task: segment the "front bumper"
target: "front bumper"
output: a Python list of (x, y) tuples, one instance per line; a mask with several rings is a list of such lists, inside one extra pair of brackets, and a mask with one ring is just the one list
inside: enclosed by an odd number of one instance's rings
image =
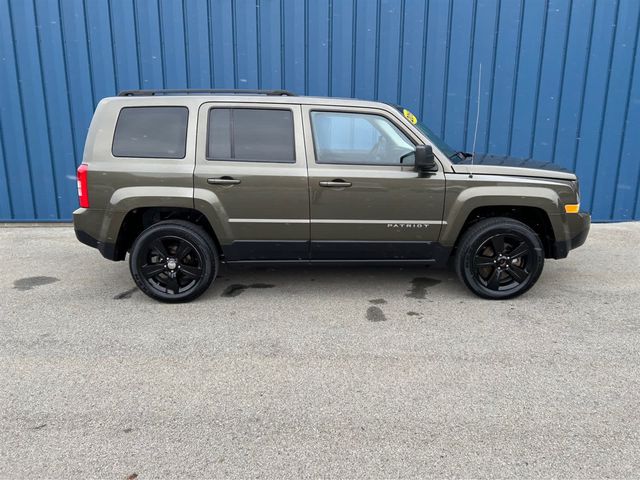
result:
[(567, 220), (565, 230), (565, 240), (555, 241), (552, 247), (552, 258), (559, 259), (567, 257), (570, 250), (577, 248), (585, 243), (587, 237), (590, 229), (591, 221), (591, 217), (589, 213), (582, 212), (575, 214), (566, 214)]

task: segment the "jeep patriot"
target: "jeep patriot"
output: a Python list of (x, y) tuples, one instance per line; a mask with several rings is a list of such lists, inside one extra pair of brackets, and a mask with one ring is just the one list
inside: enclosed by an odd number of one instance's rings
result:
[(546, 258), (564, 259), (570, 250), (583, 244), (589, 231), (590, 215), (580, 212), (579, 186), (575, 174), (548, 163), (454, 151), (408, 110), (394, 105), (362, 100), (296, 96), (286, 91), (160, 90), (155, 91), (128, 91), (99, 102), (89, 129), (83, 159), (77, 173), (80, 208), (73, 213), (76, 237), (111, 260), (124, 260), (128, 251), (131, 276), (146, 295), (164, 302), (185, 302), (200, 296), (215, 278), (220, 264), (413, 264), (429, 266), (452, 265), (462, 282), (476, 295), (494, 300), (518, 296), (532, 287), (540, 276)]

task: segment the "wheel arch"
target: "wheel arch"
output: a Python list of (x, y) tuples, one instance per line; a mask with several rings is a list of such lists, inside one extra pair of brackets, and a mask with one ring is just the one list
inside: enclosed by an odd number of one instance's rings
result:
[(476, 207), (468, 213), (460, 227), (453, 243), (453, 247), (452, 254), (454, 254), (462, 237), (471, 226), (486, 218), (505, 217), (519, 221), (530, 227), (540, 238), (544, 247), (546, 259), (553, 257), (553, 248), (556, 238), (551, 220), (546, 211), (542, 208), (533, 206), (513, 205), (485, 205)]
[(215, 230), (208, 217), (201, 212), (193, 208), (183, 207), (149, 206), (135, 208), (130, 210), (124, 215), (120, 224), (115, 245), (114, 260), (124, 260), (126, 254), (139, 234), (147, 228), (159, 222), (169, 220), (181, 220), (190, 222), (203, 228), (210, 236), (221, 256), (224, 254), (221, 243)]

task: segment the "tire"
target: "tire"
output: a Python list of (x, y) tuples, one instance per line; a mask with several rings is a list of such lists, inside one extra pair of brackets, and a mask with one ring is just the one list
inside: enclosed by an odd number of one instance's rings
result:
[(204, 229), (190, 222), (178, 220), (170, 220), (156, 223), (142, 232), (136, 239), (131, 249), (129, 263), (131, 274), (138, 288), (150, 297), (159, 301), (170, 303), (188, 302), (198, 297), (207, 290), (217, 274), (219, 265), (219, 257), (214, 243)]
[(530, 227), (519, 221), (505, 217), (496, 217), (479, 221), (468, 229), (460, 240), (454, 263), (456, 272), (461, 281), (475, 294), (485, 299), (509, 299), (523, 294), (535, 284), (543, 270), (545, 255), (543, 245), (539, 237)]

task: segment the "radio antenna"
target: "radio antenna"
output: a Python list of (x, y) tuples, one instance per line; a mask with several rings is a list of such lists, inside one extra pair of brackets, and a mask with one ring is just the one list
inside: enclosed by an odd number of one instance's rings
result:
[(478, 128), (479, 123), (480, 107), (481, 84), (482, 72), (482, 65), (480, 62), (479, 66), (478, 85), (477, 103), (476, 114), (476, 118), (474, 131), (474, 135), (471, 156), (471, 163), (468, 171), (469, 173), (469, 178), (473, 178), (472, 169), (474, 164), (474, 160), (476, 149), (476, 144)]

